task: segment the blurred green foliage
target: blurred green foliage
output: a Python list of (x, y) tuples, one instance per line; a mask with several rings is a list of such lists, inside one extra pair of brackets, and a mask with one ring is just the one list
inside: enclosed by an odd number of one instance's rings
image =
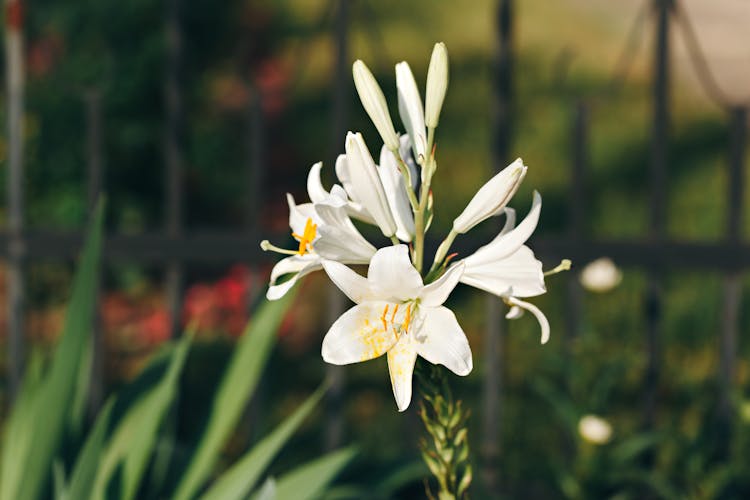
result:
[[(232, 433), (259, 380), (275, 340), (277, 328), (292, 297), (263, 306), (242, 338), (219, 385), (203, 431), (197, 438), (198, 446), (188, 456), (184, 464), (174, 464), (176, 443), (167, 423), (179, 415), (172, 414), (179, 391), (179, 381), (193, 337), (189, 331), (173, 345), (166, 345), (137, 380), (118, 395), (111, 396), (99, 412), (90, 431), (85, 430), (84, 411), (90, 384), (90, 363), (84, 363), (92, 344), (90, 334), (92, 325), (103, 229), (103, 207), (100, 203), (75, 281), (64, 330), (48, 370), (42, 370), (38, 361), (32, 362), (7, 422), (3, 439), (0, 496), (5, 499), (31, 500), (50, 497), (59, 500), (161, 498), (165, 495), (179, 499), (244, 499), (260, 485), (259, 480), (270, 463), (322, 397), (325, 388), (320, 389), (274, 430), (232, 464), (216, 474), (223, 446)], [(350, 448), (327, 454), (282, 475), (276, 480), (269, 478), (256, 494), (266, 499), (317, 497), (354, 456), (355, 450)]]
[[(503, 348), (500, 479), (508, 498), (741, 498), (749, 496), (747, 452), (750, 420), (746, 413), (735, 413), (735, 435), (728, 457), (717, 452), (717, 336), (722, 299), (721, 276), (697, 270), (668, 270), (664, 272), (663, 361), (655, 433), (640, 433), (645, 362), (644, 275), (639, 269), (626, 268), (622, 284), (609, 294), (584, 296), (581, 334), (567, 346), (563, 341), (566, 280), (576, 278), (576, 269), (568, 276), (550, 278), (549, 293), (535, 302), (548, 314), (554, 331), (550, 344), (540, 349), (535, 322), (523, 319), (509, 325)], [(245, 219), (249, 99), (264, 91), (266, 188), (260, 218), (264, 230), (286, 230), (285, 190), (301, 196), (308, 167), (320, 158), (326, 160), (324, 178), (332, 182), (332, 155), (343, 148), (330, 138), (332, 45), (330, 2), (304, 0), (211, 2), (195, 0), (185, 12), (186, 180), (187, 226), (238, 227)], [(29, 45), (27, 207), (31, 226), (79, 227), (85, 216), (84, 93), (93, 87), (103, 93), (106, 189), (111, 199), (108, 226), (129, 232), (161, 228), (163, 218), (162, 157), (164, 38), (164, 5), (139, 0), (130, 2), (36, 2), (28, 8)], [(615, 6), (603, 14), (581, 2), (516, 1), (515, 119), (513, 152), (530, 166), (528, 178), (512, 203), (522, 216), (531, 201), (531, 189), (540, 189), (545, 201), (538, 233), (549, 236), (565, 230), (574, 102), (585, 98), (591, 110), (586, 234), (594, 237), (642, 238), (648, 227), (649, 106), (648, 49), (640, 50), (629, 82), (611, 91), (611, 71), (626, 31)], [(470, 196), (492, 170), (489, 157), (494, 0), (471, 2), (351, 2), (350, 58), (363, 58), (375, 72), (390, 102), (395, 102), (394, 63), (408, 59), (419, 83), (424, 81), (430, 48), (438, 39), (447, 43), (451, 58), (451, 81), (437, 139), (441, 161), (434, 186), (436, 212), (432, 235), (439, 237)], [(728, 133), (726, 116), (695, 98), (695, 90), (675, 84), (668, 200), (668, 236), (682, 240), (718, 241), (723, 237)], [(360, 443), (364, 464), (354, 464), (346, 478), (369, 478), (373, 484), (411, 482), (401, 497), (421, 494), (414, 422), (394, 412), (382, 360), (347, 368), (344, 411), (348, 435)], [(320, 278), (302, 284), (306, 302), (319, 313), (306, 317), (314, 340), (284, 339), (269, 363), (264, 415), (256, 435), (291, 413), (286, 410), (323, 378), (318, 346), (326, 327)], [(476, 412), (469, 423), (473, 449), (479, 449), (483, 347), (484, 300), (458, 290), (454, 302), (475, 354), (475, 373), (453, 384)], [(227, 344), (193, 346), (184, 373), (191, 389), (210, 395), (230, 355)], [(611, 443), (600, 447), (584, 442), (576, 430), (579, 417), (589, 412), (603, 416), (615, 427)], [(32, 295), (39, 301), (64, 288), (65, 278), (48, 264), (33, 264)], [(377, 135), (349, 86), (349, 128), (362, 131), (374, 151)], [(184, 417), (173, 431), (179, 438), (203, 426), (192, 398), (177, 398)], [(278, 460), (285, 467), (319, 446), (320, 418), (314, 431), (302, 432), (294, 452)], [(746, 405), (748, 381), (747, 340), (739, 339), (737, 409)], [(152, 275), (135, 266), (111, 273), (110, 284), (140, 286)], [(96, 444), (102, 427), (95, 427), (87, 450), (104, 449)], [(342, 488), (332, 498), (356, 497), (356, 490)], [(68, 454), (60, 476), (72, 481)], [(743, 312), (740, 332), (749, 331), (750, 319)], [(744, 235), (750, 222), (750, 204), (745, 204)], [(750, 308), (746, 292), (740, 310)], [(559, 63), (572, 53), (568, 67)]]

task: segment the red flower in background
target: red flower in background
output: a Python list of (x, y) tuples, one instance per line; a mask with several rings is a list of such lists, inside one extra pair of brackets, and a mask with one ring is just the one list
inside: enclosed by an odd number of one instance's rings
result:
[(250, 286), (251, 282), (249, 269), (243, 265), (238, 265), (231, 268), (226, 276), (211, 284), (201, 283), (193, 285), (186, 291), (183, 312), (183, 324), (188, 325), (193, 324), (199, 333), (226, 333), (232, 336), (240, 336), (248, 319), (248, 307)]

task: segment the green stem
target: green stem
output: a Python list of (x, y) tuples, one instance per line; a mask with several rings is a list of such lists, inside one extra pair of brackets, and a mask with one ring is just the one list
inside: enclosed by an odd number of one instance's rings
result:
[(390, 238), (393, 244), (394, 245), (398, 245), (401, 243), (397, 236), (393, 235)]
[(472, 469), (469, 459), (469, 447), (467, 435), (467, 427), (468, 411), (463, 409), (461, 401), (455, 401), (445, 376), (445, 368), (419, 360), (415, 371), (419, 381), (419, 389), (423, 397), (420, 407), (420, 416), (429, 436), (421, 442), (422, 457), (437, 482), (437, 495), (433, 495), (428, 486), (428, 494), (429, 498), (448, 499), (465, 499), (472, 480)]

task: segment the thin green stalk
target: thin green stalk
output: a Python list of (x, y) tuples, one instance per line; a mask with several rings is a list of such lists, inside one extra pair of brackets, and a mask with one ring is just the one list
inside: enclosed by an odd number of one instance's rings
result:
[(419, 382), (419, 389), (423, 397), (418, 411), (429, 436), (420, 443), (423, 459), (437, 482), (437, 494), (433, 493), (431, 485), (426, 486), (429, 499), (450, 500), (468, 499), (468, 489), (472, 480), (472, 469), (469, 459), (469, 452), (467, 420), (470, 413), (462, 407), (462, 402), (454, 399), (446, 378), (444, 367), (423, 362), (418, 362), (416, 372)]

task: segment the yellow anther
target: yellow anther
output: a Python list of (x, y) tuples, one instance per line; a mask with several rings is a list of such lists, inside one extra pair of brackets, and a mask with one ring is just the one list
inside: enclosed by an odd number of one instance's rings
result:
[(411, 318), (411, 304), (408, 304), (407, 307), (406, 312), (402, 326), (402, 330), (405, 332), (408, 332), (408, 330)]
[(399, 308), (399, 304), (396, 304), (394, 308), (390, 319), (390, 323), (393, 324), (394, 322), (395, 317)]
[(303, 255), (308, 252), (310, 247), (316, 236), (317, 225), (313, 223), (311, 218), (308, 218), (302, 235), (293, 232), (291, 235), (299, 241), (299, 245), (298, 254)]

